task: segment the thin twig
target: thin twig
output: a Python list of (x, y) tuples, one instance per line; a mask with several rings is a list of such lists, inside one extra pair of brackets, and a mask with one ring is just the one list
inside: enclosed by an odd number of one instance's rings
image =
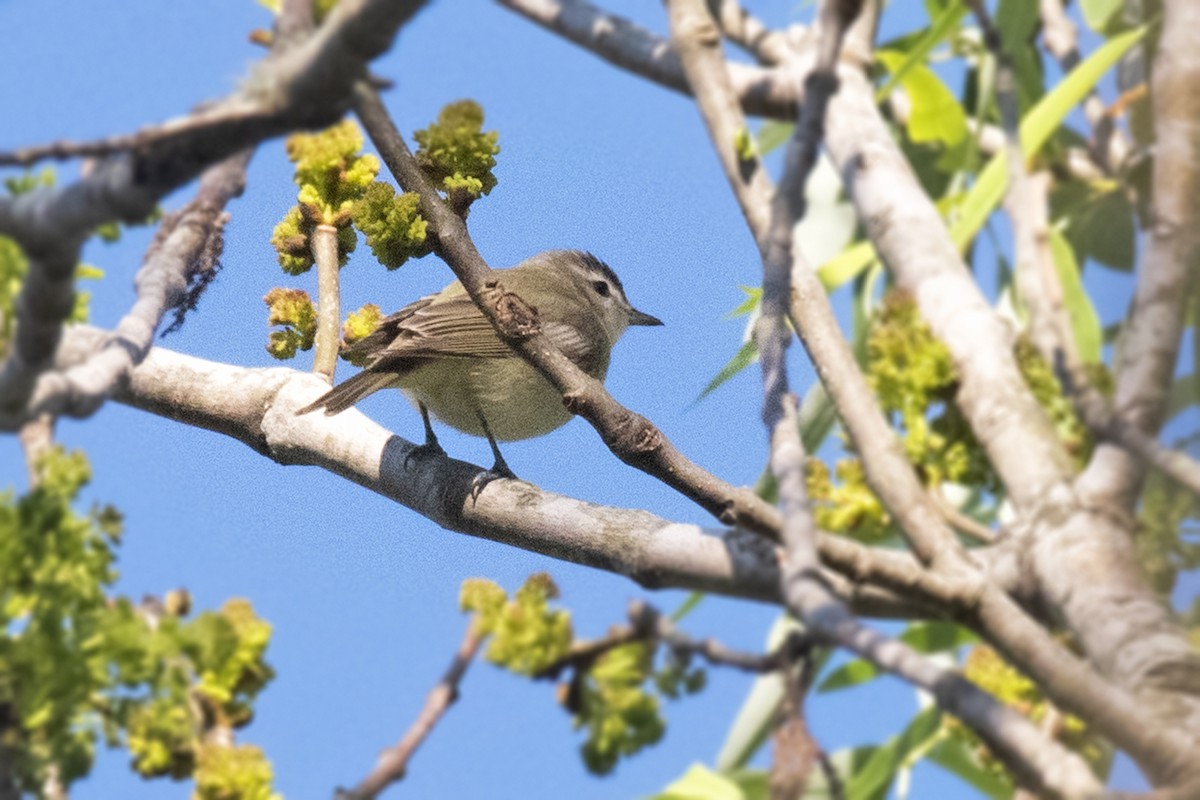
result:
[(459, 687), (464, 676), (486, 636), (478, 631), (476, 625), (471, 623), (451, 663), (442, 677), (428, 695), (424, 706), (411, 727), (395, 745), (382, 752), (374, 768), (357, 786), (350, 790), (338, 789), (335, 795), (336, 800), (372, 800), (388, 786), (404, 778), (413, 754), (429, 736), (440, 720), (459, 697)]
[(314, 344), (313, 372), (332, 383), (336, 367), (340, 340), (340, 305), (338, 235), (337, 228), (328, 224), (318, 224), (315, 229), (311, 245), (312, 252), (317, 272), (318, 284), (317, 325)]

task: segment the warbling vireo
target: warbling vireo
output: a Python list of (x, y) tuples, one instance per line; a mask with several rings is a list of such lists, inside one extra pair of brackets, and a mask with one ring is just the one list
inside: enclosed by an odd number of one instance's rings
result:
[[(372, 334), (350, 347), (350, 353), (367, 358), (365, 370), (338, 385), (298, 414), (324, 407), (326, 415), (339, 413), (368, 395), (385, 388), (398, 387), (418, 406), (424, 422), (427, 450), (441, 451), (429, 420), (429, 413), (462, 432), (487, 437), (496, 460), (491, 472), (513, 478), (495, 441), (513, 441), (543, 435), (565, 424), (571, 417), (556, 389), (503, 341), (457, 280), (438, 293), (421, 298), (383, 320)], [(541, 253), (502, 273), (502, 284), (536, 309), (544, 332), (567, 357), (588, 374), (603, 381), (609, 365), (611, 349), (629, 325), (663, 325), (661, 321), (630, 306), (621, 283), (610, 267), (589, 253), (571, 250), (555, 250)]]

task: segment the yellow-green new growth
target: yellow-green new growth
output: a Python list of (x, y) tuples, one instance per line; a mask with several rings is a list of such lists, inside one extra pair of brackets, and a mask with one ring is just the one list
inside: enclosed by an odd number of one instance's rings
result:
[(398, 268), (410, 258), (419, 258), (432, 251), (427, 238), (427, 223), (419, 214), (419, 195), (410, 191), (397, 196), (391, 185), (374, 181), (364, 192), (354, 211), (354, 223), (364, 235), (376, 258), (391, 271)]
[(281, 796), (272, 791), (273, 768), (260, 748), (249, 745), (228, 746), (217, 743), (203, 745), (198, 749), (193, 800), (280, 800)]
[(380, 165), (376, 156), (361, 153), (363, 138), (358, 128), (350, 119), (325, 130), (312, 134), (296, 134), (288, 138), (286, 147), (289, 159), (295, 163), (294, 181), (300, 186), (297, 205), (292, 207), (274, 230), (271, 242), (276, 249), (281, 267), (290, 274), (300, 274), (312, 267), (311, 238), (318, 225), (329, 225), (338, 229), (339, 263), (343, 265), (358, 242), (350, 223), (354, 206), (377, 175)]
[(543, 573), (531, 575), (510, 601), (501, 587), (490, 581), (482, 579), (469, 579), (463, 583), (460, 594), (461, 610), (475, 612), (478, 631), (491, 636), (485, 655), (489, 662), (502, 666), (517, 674), (528, 676), (536, 675), (560, 660), (568, 651), (573, 637), (569, 611), (548, 608), (549, 600), (558, 597), (558, 590), (550, 577)]
[(477, 102), (463, 100), (444, 106), (437, 121), (425, 129), (415, 132), (414, 136), (419, 146), (415, 156), (423, 170), (446, 191), (453, 206), (463, 210), (475, 199), (490, 192), (498, 182), (492, 172), (499, 151), (497, 131), (483, 132), (484, 112)]
[(269, 309), (268, 325), (272, 326), (281, 325), (284, 329), (271, 332), (266, 349), (274, 357), (282, 360), (294, 357), (298, 350), (306, 351), (312, 348), (316, 330), (316, 309), (307, 292), (301, 290), (276, 287), (263, 298)]
[(588, 737), (580, 749), (586, 765), (593, 773), (605, 774), (611, 771), (621, 757), (633, 755), (643, 748), (660, 740), (665, 730), (658, 699), (643, 688), (653, 669), (653, 649), (645, 643), (634, 642), (613, 648), (599, 658), (582, 681), (578, 712), (575, 717), (575, 726), (587, 728)]
[[(378, 326), (383, 317), (380, 307), (372, 303), (368, 303), (347, 316), (342, 328), (342, 339), (344, 347), (354, 344), (372, 333)], [(371, 357), (360, 353), (355, 355), (350, 351), (344, 349), (340, 357), (356, 366), (364, 367)]]

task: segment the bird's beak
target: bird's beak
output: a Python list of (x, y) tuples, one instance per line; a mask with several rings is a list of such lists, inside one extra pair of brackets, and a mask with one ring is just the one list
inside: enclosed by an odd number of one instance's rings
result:
[(655, 317), (630, 307), (629, 316), (629, 324), (633, 326), (661, 326), (665, 324), (662, 321)]

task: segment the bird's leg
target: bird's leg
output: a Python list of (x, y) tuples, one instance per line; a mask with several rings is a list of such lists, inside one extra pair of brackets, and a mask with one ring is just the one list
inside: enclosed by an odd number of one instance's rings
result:
[(477, 498), (487, 484), (500, 478), (518, 479), (503, 457), (482, 413), (477, 411), (478, 417), (494, 456), (494, 464), (490, 469), (477, 475), (472, 482), (472, 497)]
[(428, 411), (424, 403), (418, 402), (418, 407), (421, 414), (425, 430), (425, 443), (415, 447), (409, 452), (405, 459), (405, 469), (408, 469), (409, 463), (412, 459), (435, 455), (445, 455), (445, 451), (441, 446), (432, 427)]

